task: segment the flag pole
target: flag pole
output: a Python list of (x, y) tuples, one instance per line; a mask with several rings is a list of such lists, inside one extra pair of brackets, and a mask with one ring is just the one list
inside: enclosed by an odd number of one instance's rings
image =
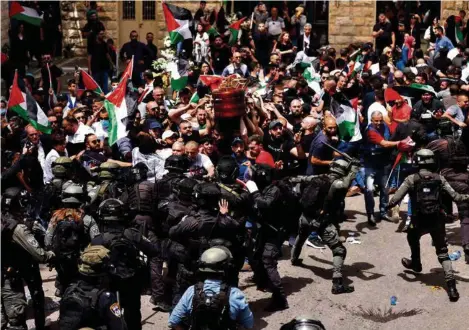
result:
[(254, 17), (254, 11), (251, 16), (250, 29), (251, 30), (252, 30)]

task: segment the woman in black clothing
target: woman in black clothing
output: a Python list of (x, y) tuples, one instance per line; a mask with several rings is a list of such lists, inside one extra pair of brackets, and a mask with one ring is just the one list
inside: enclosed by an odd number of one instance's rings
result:
[(25, 73), (25, 66), (29, 64), (29, 53), (28, 51), (29, 47), (28, 42), (25, 36), (24, 31), (24, 25), (19, 23), (17, 30), (10, 36), (11, 40), (10, 60), (11, 60), (15, 69), (17, 69), (20, 76), (24, 77)]
[(288, 65), (292, 63), (295, 57), (296, 49), (296, 48), (292, 43), (290, 39), (289, 33), (285, 32), (282, 32), (277, 42), (276, 40), (274, 44), (273, 51), (271, 52), (280, 51), (281, 57), (281, 61), (284, 65)]

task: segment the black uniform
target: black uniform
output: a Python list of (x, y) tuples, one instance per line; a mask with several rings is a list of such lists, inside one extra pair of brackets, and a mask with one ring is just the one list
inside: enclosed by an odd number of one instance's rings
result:
[(11, 214), (4, 213), (1, 217), (2, 219), (2, 259), (2, 279), (2, 330), (8, 322), (12, 326), (27, 329), (26, 322), (26, 301), (24, 293), (23, 280), (26, 284), (30, 292), (33, 303), (36, 329), (44, 329), (45, 325), (45, 314), (44, 307), (45, 303), (41, 277), (38, 262), (44, 263), (50, 261), (54, 255), (52, 252), (47, 252), (41, 248), (33, 235), (25, 225), (17, 222)]
[(78, 330), (84, 327), (90, 327), (96, 329), (104, 327), (109, 330), (126, 330), (127, 326), (122, 316), (121, 309), (115, 293), (105, 289), (99, 289), (99, 286), (91, 277), (86, 280), (80, 280), (68, 287), (63, 296), (60, 306), (59, 330)]
[(173, 303), (181, 296), (189, 286), (194, 284), (196, 280), (195, 275), (197, 267), (197, 261), (202, 253), (211, 246), (225, 246), (231, 251), (237, 243), (237, 233), (239, 229), (239, 223), (227, 215), (216, 215), (206, 210), (202, 209), (197, 213), (190, 214), (181, 222), (170, 229), (169, 236), (171, 240), (181, 244), (186, 248), (187, 254), (178, 269), (176, 291)]
[(115, 270), (112, 279), (112, 289), (120, 293), (120, 298), (121, 306), (124, 310), (124, 319), (129, 329), (141, 329), (141, 304), (140, 300), (142, 283), (141, 276), (142, 262), (138, 259), (140, 251), (149, 257), (159, 256), (160, 252), (159, 246), (152, 243), (135, 228), (128, 228), (122, 231), (116, 229), (116, 231), (101, 234), (94, 238), (91, 243), (93, 245), (103, 245), (111, 251), (111, 262), (114, 263)]
[(420, 169), (418, 173), (408, 176), (390, 201), (388, 208), (396, 206), (408, 192), (411, 198), (412, 212), (411, 224), (407, 234), (407, 238), (411, 251), (411, 260), (416, 269), (421, 269), (420, 248), (420, 237), (425, 234), (429, 233), (431, 235), (438, 259), (443, 266), (446, 282), (454, 280), (454, 275), (451, 263), (448, 254), (448, 250), (446, 241), (445, 222), (441, 212), (442, 207), (441, 200), (441, 195), (444, 190), (454, 201), (461, 202), (469, 200), (469, 195), (461, 195), (454, 191), (445, 178), (438, 174), (433, 173), (426, 169)]
[(254, 255), (254, 260), (249, 262), (253, 268), (255, 281), (259, 289), (266, 289), (265, 284), (269, 283), (273, 292), (272, 301), (281, 305), (287, 305), (285, 292), (277, 266), (280, 253), (280, 249), (286, 237), (286, 233), (285, 226), (287, 222), (285, 215), (286, 206), (284, 203), (285, 200), (281, 190), (276, 184), (270, 184), (261, 191), (257, 191), (252, 194), (254, 202), (254, 207), (260, 227), (256, 244), (256, 251)]

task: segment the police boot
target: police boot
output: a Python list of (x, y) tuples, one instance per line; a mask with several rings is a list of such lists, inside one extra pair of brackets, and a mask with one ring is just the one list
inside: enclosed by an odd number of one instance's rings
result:
[(288, 309), (289, 307), (286, 297), (279, 295), (273, 294), (271, 299), (264, 311), (269, 312), (273, 312)]
[(403, 258), (401, 260), (402, 265), (406, 268), (408, 269), (412, 269), (413, 271), (418, 273), (422, 271), (422, 266), (420, 262), (413, 262), (413, 259)]
[(447, 281), (448, 291), (449, 300), (452, 302), (454, 302), (458, 301), (459, 297), (460, 297), (456, 287), (456, 282), (454, 279), (452, 280)]
[(352, 293), (353, 291), (354, 293), (354, 287), (352, 286), (347, 286), (343, 284), (343, 278), (333, 278), (333, 285), (331, 290), (332, 294)]

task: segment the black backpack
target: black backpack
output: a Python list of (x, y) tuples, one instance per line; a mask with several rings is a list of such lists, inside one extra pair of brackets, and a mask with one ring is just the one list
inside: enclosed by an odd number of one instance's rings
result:
[(143, 181), (135, 184), (129, 190), (128, 194), (129, 210), (132, 214), (142, 214), (140, 213), (149, 214), (153, 214), (153, 192), (154, 186), (151, 182), (147, 181)]
[(300, 199), (300, 203), (303, 211), (307, 216), (316, 216), (320, 212), (323, 207), (324, 201), (329, 191), (331, 185), (330, 180), (327, 176), (319, 176), (314, 178), (304, 187), (302, 195)]
[(78, 222), (72, 219), (63, 219), (57, 223), (52, 240), (52, 251), (60, 258), (72, 258), (74, 257), (78, 258), (80, 251), (81, 245), (83, 241), (84, 229), (84, 225), (82, 220)]
[(224, 330), (233, 329), (234, 322), (231, 319), (229, 314), (230, 308), (229, 300), (231, 288), (224, 283), (221, 284), (219, 293), (217, 294), (211, 290), (204, 290), (204, 282), (199, 282), (194, 285), (194, 294), (192, 302), (192, 312), (191, 316), (192, 320), (189, 330)]
[(469, 157), (467, 153), (466, 148), (463, 142), (450, 137), (451, 138), (445, 138), (448, 143), (448, 164), (455, 168), (461, 168), (464, 172), (469, 164)]
[(100, 295), (103, 290), (93, 289), (90, 291), (82, 288), (81, 282), (71, 284), (66, 290), (60, 303), (60, 308), (59, 329), (64, 330), (77, 330), (83, 327), (90, 327), (94, 328), (100, 325), (99, 314), (97, 311), (98, 300)]
[(411, 205), (416, 209), (418, 214), (422, 216), (432, 216), (436, 215), (440, 212), (441, 206), (441, 201), (442, 185), (441, 180), (438, 174), (433, 173), (427, 177), (423, 177), (419, 174), (415, 174), (414, 191), (414, 195), (415, 205), (413, 200)]
[(119, 278), (124, 279), (130, 278), (134, 276), (139, 271), (142, 266), (141, 259), (139, 251), (136, 247), (133, 242), (124, 237), (119, 237), (112, 240), (110, 246), (109, 245), (110, 254), (111, 274)]

